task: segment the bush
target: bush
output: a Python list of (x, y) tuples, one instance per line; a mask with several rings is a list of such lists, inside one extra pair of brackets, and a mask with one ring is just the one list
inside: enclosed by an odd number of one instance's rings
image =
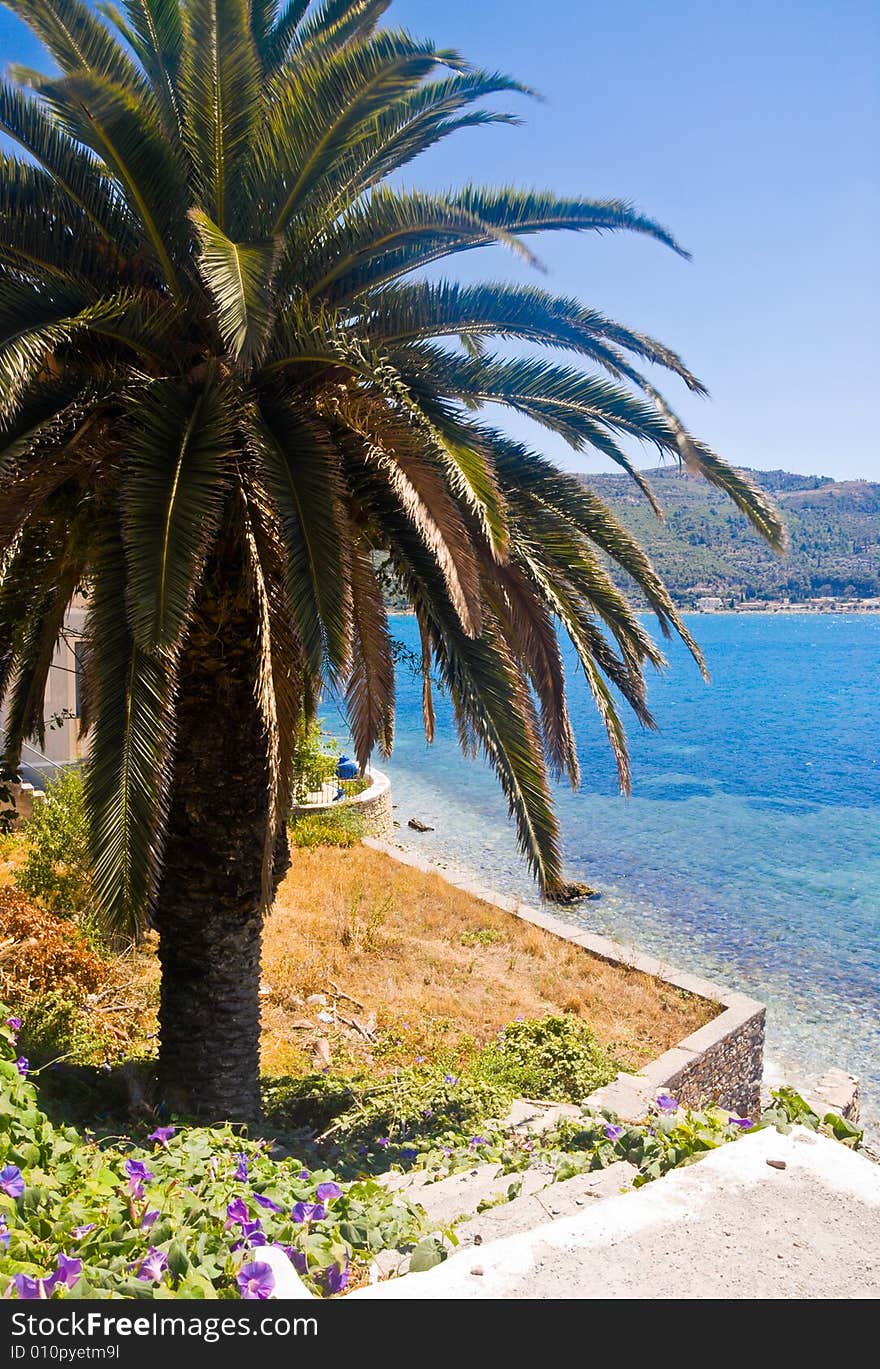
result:
[(0, 964), (0, 994), (16, 1008), (32, 996), (56, 992), (79, 1003), (102, 986), (107, 977), (107, 963), (95, 954), (80, 931), (68, 921), (32, 904), (22, 892), (8, 887), (0, 887), (0, 941), (8, 943)]
[(309, 794), (319, 789), (335, 775), (339, 754), (337, 741), (325, 735), (317, 719), (308, 724), (304, 725), (297, 740), (294, 755), (294, 780), (292, 796), (293, 803), (304, 803)]
[(355, 808), (341, 805), (337, 808), (299, 815), (291, 820), (289, 826), (289, 839), (292, 847), (307, 849), (323, 846), (349, 848), (359, 843), (365, 833), (362, 815)]
[(511, 1095), (535, 1099), (579, 1103), (595, 1089), (615, 1079), (617, 1066), (585, 1023), (574, 1017), (547, 1017), (534, 1021), (513, 1022), (504, 1028), (496, 1042), (482, 1049), (472, 1065), (474, 1072), (508, 1091)]
[(18, 1013), (24, 1020), (19, 1039), (19, 1050), (29, 1061), (31, 1068), (41, 1068), (50, 1063), (71, 1058), (80, 1063), (101, 1062), (113, 1045), (91, 1021), (90, 1016), (81, 1003), (76, 1003), (60, 992), (50, 992), (27, 999), (21, 1005)]
[(89, 923), (94, 907), (94, 898), (81, 773), (72, 768), (63, 771), (47, 786), (45, 802), (34, 806), (33, 814), (22, 830), (28, 844), (27, 856), (15, 873), (15, 884), (54, 913)]

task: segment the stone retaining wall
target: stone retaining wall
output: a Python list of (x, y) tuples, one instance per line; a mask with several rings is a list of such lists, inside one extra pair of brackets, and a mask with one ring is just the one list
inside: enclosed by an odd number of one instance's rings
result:
[(659, 1092), (668, 1092), (688, 1106), (716, 1103), (746, 1117), (759, 1109), (766, 1011), (762, 1003), (703, 978), (681, 971), (659, 959), (630, 951), (625, 946), (440, 868), (420, 855), (384, 841), (368, 838), (365, 844), (388, 855), (402, 863), (432, 873), (477, 898), (502, 909), (588, 951), (602, 960), (640, 971), (717, 1006), (717, 1016), (635, 1074), (620, 1073), (614, 1082), (593, 1093), (587, 1101), (596, 1107), (607, 1107), (629, 1122), (641, 1119)]
[(362, 819), (365, 836), (373, 838), (385, 838), (393, 832), (393, 822), (390, 779), (380, 771), (372, 770), (370, 774), (371, 784), (368, 789), (343, 801), (294, 806), (291, 812), (295, 815), (333, 811), (341, 806), (354, 808)]

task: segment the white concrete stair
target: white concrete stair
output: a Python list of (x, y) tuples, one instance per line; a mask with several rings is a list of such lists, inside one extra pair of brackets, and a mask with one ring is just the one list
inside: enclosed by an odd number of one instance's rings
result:
[(770, 1128), (741, 1138), (637, 1190), (586, 1203), (576, 1213), (459, 1250), (433, 1269), (357, 1289), (351, 1298), (580, 1298), (661, 1299), (880, 1298), (880, 1167), (832, 1139), (795, 1126), (787, 1135)]

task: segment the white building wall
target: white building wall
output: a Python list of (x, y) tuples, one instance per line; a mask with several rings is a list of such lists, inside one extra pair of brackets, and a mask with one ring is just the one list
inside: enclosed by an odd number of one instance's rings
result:
[[(56, 646), (44, 701), (45, 742), (42, 746), (34, 739), (25, 743), (22, 754), (22, 766), (50, 775), (56, 768), (80, 760), (87, 748), (79, 733), (78, 674), (76, 647), (81, 643), (86, 613), (85, 601), (79, 599), (74, 601), (68, 612), (63, 633)], [(5, 725), (5, 708), (0, 713), (0, 719)]]

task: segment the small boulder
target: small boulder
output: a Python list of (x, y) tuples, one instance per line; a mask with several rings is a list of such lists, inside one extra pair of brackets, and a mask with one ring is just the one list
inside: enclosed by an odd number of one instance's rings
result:
[(599, 891), (584, 883), (576, 881), (562, 882), (546, 894), (548, 901), (565, 906), (573, 904), (586, 899), (591, 899), (600, 897)]

